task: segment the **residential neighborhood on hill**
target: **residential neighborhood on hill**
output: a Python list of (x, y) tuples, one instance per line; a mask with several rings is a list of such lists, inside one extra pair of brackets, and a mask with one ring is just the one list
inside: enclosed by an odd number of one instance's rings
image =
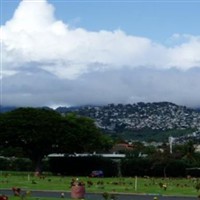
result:
[[(190, 134), (194, 131), (198, 131), (200, 127), (200, 113), (196, 110), (182, 106), (177, 105), (169, 102), (147, 103), (139, 102), (141, 103), (122, 105), (124, 104), (111, 104), (104, 106), (86, 106), (74, 108), (73, 112), (77, 113), (81, 115), (89, 117), (95, 120), (96, 123), (102, 130), (113, 133), (121, 133), (121, 135), (125, 134), (126, 136), (132, 134), (132, 136), (137, 135), (145, 130), (145, 133), (151, 132), (155, 133), (162, 132), (168, 132), (174, 130), (178, 131), (178, 136), (186, 134)], [(62, 113), (67, 113), (72, 111), (71, 107), (69, 110), (66, 108), (57, 108), (57, 112), (58, 111)], [(165, 135), (168, 137), (169, 135)]]
[[(166, 102), (156, 103), (143, 103), (141, 102), (136, 104), (125, 104), (127, 105), (120, 104), (114, 105), (116, 104), (111, 104), (104, 106), (87, 106), (79, 107), (73, 110), (73, 112), (77, 112), (78, 114), (86, 116), (94, 119), (100, 127), (109, 130), (113, 130), (117, 127), (123, 126), (124, 129), (141, 129), (146, 128), (162, 130), (176, 129), (195, 128), (200, 129), (200, 113), (193, 109), (188, 108), (184, 106), (179, 106), (175, 104)], [(70, 111), (71, 113), (71, 108), (62, 109), (58, 107), (57, 111), (66, 113)]]

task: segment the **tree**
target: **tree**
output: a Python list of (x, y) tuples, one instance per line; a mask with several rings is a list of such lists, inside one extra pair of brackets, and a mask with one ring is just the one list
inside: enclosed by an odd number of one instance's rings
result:
[(2, 139), (1, 141), (1, 145), (7, 147), (21, 147), (25, 155), (30, 158), (36, 168), (37, 172), (41, 170), (41, 162), (44, 157), (53, 151), (52, 147), (55, 143), (55, 139), (60, 130), (59, 130), (61, 119), (61, 115), (51, 110), (42, 109), (26, 108), (20, 108), (13, 111), (5, 113), (0, 116), (0, 127), (1, 131), (0, 135)]
[[(93, 151), (103, 149), (105, 141), (104, 137), (89, 118), (79, 117), (74, 115), (70, 115), (66, 117), (61, 116), (60, 114), (52, 110), (31, 108), (20, 108), (0, 115), (0, 135), (1, 141), (0, 146), (5, 147), (21, 147), (25, 155), (30, 158), (34, 165), (36, 171), (41, 171), (41, 162), (44, 157), (51, 153), (61, 153), (76, 152)], [(106, 148), (110, 145), (106, 144)]]
[(113, 143), (110, 137), (106, 136), (106, 135), (101, 133), (100, 131), (101, 130), (96, 127), (95, 122), (91, 118), (79, 116), (75, 114), (71, 113), (65, 117), (64, 131), (65, 129), (66, 133), (65, 135), (67, 138), (63, 140), (67, 143), (63, 143), (64, 147), (63, 148), (64, 152), (72, 153), (76, 152), (77, 153), (81, 153), (86, 152), (90, 153), (96, 151), (106, 152), (107, 151), (111, 148)]

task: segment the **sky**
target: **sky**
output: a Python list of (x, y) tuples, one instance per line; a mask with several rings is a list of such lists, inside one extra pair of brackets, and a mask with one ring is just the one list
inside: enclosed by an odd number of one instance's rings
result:
[(141, 102), (157, 102), (166, 101), (190, 107), (200, 107), (200, 30), (199, 26), (200, 12), (200, 0), (181, 1), (177, 0), (144, 1), (134, 0), (115, 1), (111, 0), (37, 0), (1, 0), (1, 19), (0, 23), (1, 63), (0, 75), (1, 91), (1, 106), (48, 106), (52, 107), (67, 106), (119, 104), (117, 103), (130, 104)]

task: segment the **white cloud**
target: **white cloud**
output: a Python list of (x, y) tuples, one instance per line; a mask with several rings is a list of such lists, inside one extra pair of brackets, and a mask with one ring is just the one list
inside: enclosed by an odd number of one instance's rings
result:
[(200, 36), (198, 37), (191, 36), (187, 36), (188, 40), (188, 42), (184, 43), (179, 46), (174, 47), (169, 50), (171, 61), (171, 65), (177, 66), (182, 69), (189, 69), (193, 67), (200, 67)]
[[(18, 104), (28, 102), (27, 104), (47, 104), (51, 102), (58, 104), (63, 104), (68, 101), (70, 104), (93, 103), (130, 102), (139, 100), (143, 101), (152, 101), (157, 99), (164, 100), (173, 100), (181, 103), (181, 98), (186, 98), (184, 94), (178, 98), (177, 93), (187, 79), (180, 71), (200, 67), (200, 36), (182, 35), (178, 33), (173, 35), (172, 40), (175, 45), (170, 47), (154, 42), (147, 38), (128, 35), (121, 30), (90, 32), (83, 28), (73, 28), (63, 22), (56, 19), (54, 15), (54, 7), (45, 0), (36, 1), (24, 0), (20, 2), (11, 20), (1, 27), (2, 57), (3, 55), (3, 72), (5, 79), (11, 83), (7, 85), (5, 90), (6, 96), (5, 98), (9, 105), (15, 99)], [(172, 77), (163, 75), (173, 68), (179, 70), (171, 73)], [(16, 85), (18, 93), (9, 92), (13, 85)], [(179, 79), (178, 88), (175, 87), (178, 77)], [(189, 90), (192, 88), (186, 84), (185, 88)], [(196, 99), (200, 100), (200, 96), (194, 95)], [(22, 94), (17, 98), (12, 98), (18, 94)], [(124, 79), (135, 79), (130, 82)], [(127, 75), (127, 71), (133, 75), (131, 76)], [(40, 92), (35, 92), (35, 87)], [(174, 41), (180, 40), (178, 44)], [(39, 89), (44, 85), (43, 90)], [(52, 84), (52, 81), (58, 85)], [(102, 94), (108, 94), (102, 97)], [(27, 75), (29, 70), (30, 76)], [(33, 84), (29, 83), (34, 80)], [(51, 86), (51, 90), (47, 89)], [(39, 99), (37, 95), (41, 95)], [(190, 76), (190, 81), (193, 81)]]
[[(54, 7), (44, 0), (35, 2), (26, 0), (21, 2), (14, 14), (13, 18), (2, 27), (3, 37), (3, 44), (4, 58), (6, 70), (12, 68), (20, 70), (20, 65), (30, 62), (40, 62), (44, 63), (43, 68), (61, 78), (67, 78), (71, 79), (76, 77), (91, 70), (95, 70), (95, 66), (90, 63), (100, 63), (104, 65), (103, 70), (105, 70), (105, 64), (109, 69), (111, 65), (116, 68), (127, 66), (131, 67), (146, 66), (160, 68), (170, 67), (174, 66), (181, 69), (190, 68), (194, 66), (198, 66), (200, 62), (200, 41), (198, 37), (189, 37), (187, 42), (175, 47), (169, 48), (153, 42), (147, 38), (132, 36), (127, 34), (120, 30), (116, 30), (112, 32), (102, 30), (98, 32), (90, 32), (81, 28), (76, 28), (72, 29), (61, 21), (57, 21), (54, 16)], [(9, 63), (9, 68), (7, 69), (6, 61)], [(181, 37), (177, 33), (175, 37)], [(89, 69), (91, 65), (94, 68)], [(49, 66), (49, 61), (52, 64)], [(17, 66), (16, 61), (19, 62)], [(15, 65), (10, 64), (13, 62)]]

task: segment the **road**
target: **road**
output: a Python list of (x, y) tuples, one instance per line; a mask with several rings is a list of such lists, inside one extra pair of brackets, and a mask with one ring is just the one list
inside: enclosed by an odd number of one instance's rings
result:
[[(126, 194), (116, 194), (117, 200), (152, 200), (155, 198), (153, 197), (158, 197), (158, 200), (198, 200), (198, 198), (196, 197), (187, 197), (181, 196), (183, 197), (171, 196), (162, 196), (154, 194), (149, 195), (147, 194), (142, 195)], [(32, 191), (31, 194), (31, 196), (38, 197), (61, 197), (61, 192), (63, 191)], [(86, 193), (85, 198), (85, 199), (90, 200), (103, 200), (102, 194), (98, 193)], [(0, 189), (0, 194), (4, 194), (10, 196), (8, 195), (13, 195), (13, 194), (12, 190), (6, 189)], [(64, 192), (66, 198), (70, 198), (70, 193), (68, 192)], [(22, 192), (23, 194), (23, 191)]]

